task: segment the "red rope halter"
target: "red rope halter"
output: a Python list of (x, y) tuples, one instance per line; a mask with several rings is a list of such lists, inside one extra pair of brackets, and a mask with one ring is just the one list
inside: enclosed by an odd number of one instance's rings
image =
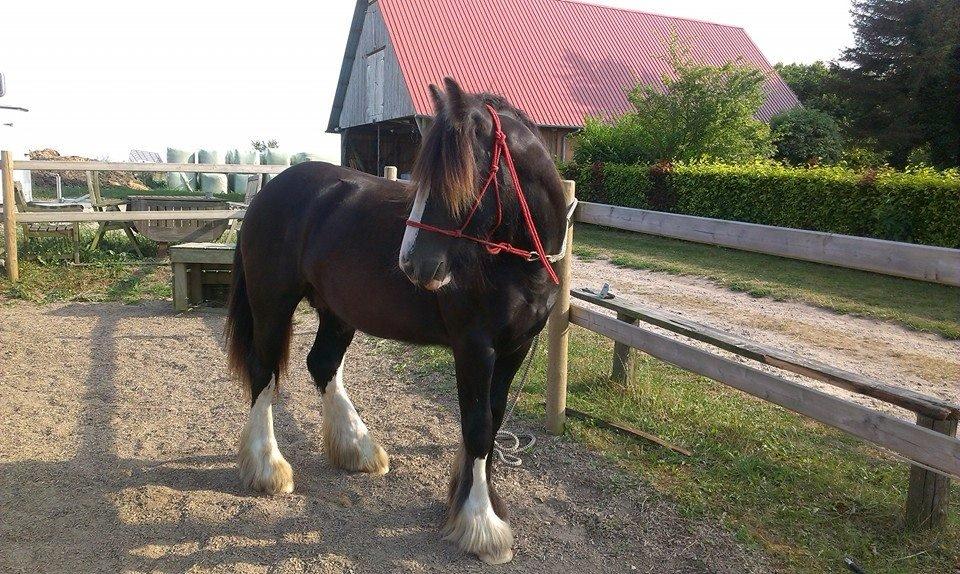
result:
[[(503, 131), (498, 113), (492, 106), (486, 105), (494, 124), (491, 163), (488, 176), (465, 220), (459, 229), (445, 229), (408, 219), (406, 225), (452, 237), (466, 239), (483, 245), (489, 253), (495, 255), (504, 252), (531, 260), (539, 260), (554, 283), (559, 285), (559, 279), (549, 262), (533, 220), (532, 215), (520, 182), (510, 150), (507, 144), (507, 136)], [(524, 220), (526, 228), (534, 243), (534, 251), (520, 249), (506, 242), (495, 242), (490, 239), (502, 222), (502, 206), (499, 181), (497, 177), (502, 156), (515, 186), (518, 201)], [(483, 238), (467, 234), (466, 230), (491, 184), (496, 198), (496, 222)]]

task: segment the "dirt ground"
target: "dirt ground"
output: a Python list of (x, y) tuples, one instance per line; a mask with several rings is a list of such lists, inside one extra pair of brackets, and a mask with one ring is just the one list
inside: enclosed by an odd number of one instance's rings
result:
[(237, 386), (226, 376), (220, 338), (224, 315), (209, 310), (176, 317), (168, 301), (136, 305), (81, 303), (38, 306), (17, 301), (0, 301), (0, 375), (5, 391), (0, 410), (0, 572), (569, 572), (720, 573), (769, 572), (765, 558), (739, 545), (716, 524), (686, 520), (651, 490), (575, 444), (540, 434), (538, 421), (517, 421), (513, 427), (536, 432), (540, 443), (521, 469), (500, 471), (499, 490), (512, 509), (517, 558), (505, 567), (487, 567), (440, 539), (444, 492), (458, 431), (454, 396), (434, 381), (410, 381), (372, 339), (360, 337), (347, 354), (345, 381), (369, 427), (391, 455), (391, 472), (383, 478), (346, 474), (328, 465), (322, 452), (320, 400), (302, 365), (316, 325), (311, 314), (298, 314), (290, 378), (284, 382), (276, 415), (278, 440), (295, 473), (296, 491), (290, 496), (261, 497), (239, 490), (234, 456), (246, 409)]
[[(960, 402), (960, 341), (945, 339), (938, 335), (917, 332), (895, 324), (840, 314), (805, 304), (754, 297), (719, 287), (708, 280), (640, 270), (619, 268), (604, 260), (575, 261), (571, 286), (598, 289), (606, 282), (618, 297), (650, 307), (661, 308), (693, 320), (757, 342), (764, 343), (847, 370), (869, 376), (882, 382), (907, 388), (953, 402)], [(729, 355), (743, 362), (829, 393), (845, 397), (867, 406), (914, 420), (913, 413), (867, 397)]]

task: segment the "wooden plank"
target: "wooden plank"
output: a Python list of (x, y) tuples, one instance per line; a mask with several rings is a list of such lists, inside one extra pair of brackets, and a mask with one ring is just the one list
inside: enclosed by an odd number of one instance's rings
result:
[[(546, 429), (553, 434), (562, 434), (565, 422), (567, 393), (569, 326), (570, 284), (572, 249), (568, 248), (565, 257), (553, 265), (560, 282), (557, 299), (550, 314), (547, 327), (548, 333), (547, 382), (545, 397), (546, 411)], [(567, 180), (563, 180), (563, 190), (565, 205), (571, 205), (575, 199), (575, 182)], [(573, 236), (573, 225), (568, 225), (565, 245), (572, 246)]]
[(686, 449), (671, 443), (657, 436), (638, 429), (632, 426), (603, 419), (575, 409), (567, 407), (565, 412), (569, 415), (583, 419), (595, 421), (602, 426), (638, 437), (673, 451), (688, 457), (692, 456), (692, 452)]
[(202, 301), (202, 264), (198, 263), (193, 263), (188, 265), (188, 274), (189, 292), (188, 296), (191, 304), (196, 305), (200, 304)]
[(889, 449), (916, 462), (953, 476), (960, 476), (960, 440), (947, 436), (888, 415), (804, 386), (722, 357), (717, 356), (693, 346), (623, 322), (579, 305), (572, 305), (570, 309), (570, 321), (574, 324), (617, 340), (681, 368), (702, 375)]
[(190, 247), (191, 244), (183, 244), (170, 247), (169, 251), (171, 262), (186, 263), (197, 263), (227, 265), (232, 265), (234, 260), (235, 246), (224, 244), (215, 248), (202, 248)]
[(166, 172), (244, 174), (278, 174), (291, 166), (275, 165), (213, 164), (175, 163), (131, 163), (125, 162), (65, 161), (23, 160), (14, 162), (14, 170), (47, 171), (85, 171), (100, 172), (105, 171), (162, 173)]
[(245, 210), (228, 210), (175, 210), (153, 211), (122, 211), (100, 212), (35, 212), (18, 214), (18, 220), (25, 223), (69, 222), (128, 221), (126, 222), (142, 221), (212, 220), (225, 219), (243, 219), (245, 215)]
[(572, 296), (685, 336), (714, 345), (725, 350), (753, 360), (818, 380), (846, 390), (874, 398), (938, 420), (960, 418), (960, 405), (891, 385), (811, 359), (747, 340), (714, 328), (690, 321), (680, 316), (659, 310), (648, 308), (620, 299), (600, 299), (590, 292), (574, 290)]
[[(627, 385), (634, 371), (634, 353), (629, 346), (617, 341), (614, 346), (611, 373), (611, 380), (621, 385)], [(618, 312), (617, 319), (635, 325), (637, 324), (637, 319), (629, 314)]]
[(187, 269), (185, 264), (181, 263), (172, 263), (173, 273), (173, 297), (174, 309), (179, 312), (185, 311), (189, 308), (188, 301), (188, 290)]
[(4, 214), (4, 227), (5, 266), (9, 280), (14, 283), (19, 282), (18, 248), (17, 243), (17, 225), (18, 215), (16, 205), (13, 177), (13, 163), (11, 153), (3, 150), (0, 154), (0, 170), (2, 170), (2, 186)]
[[(917, 466), (911, 466), (905, 516), (906, 527), (917, 529), (928, 529), (938, 527), (944, 523), (949, 505), (950, 487), (950, 478)], [(951, 437), (956, 436), (957, 430), (957, 420), (937, 421), (918, 414), (917, 424), (922, 427), (927, 428)]]
[(960, 286), (960, 249), (953, 249), (796, 229), (706, 218), (582, 202), (578, 210), (577, 221), (649, 234), (808, 261), (955, 286)]

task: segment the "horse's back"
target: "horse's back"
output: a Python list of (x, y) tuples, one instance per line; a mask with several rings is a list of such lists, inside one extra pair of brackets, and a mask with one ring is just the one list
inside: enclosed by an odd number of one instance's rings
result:
[(441, 336), (439, 332), (408, 332), (416, 317), (436, 314), (436, 297), (418, 289), (403, 277), (398, 265), (399, 250), (411, 201), (405, 182), (396, 182), (322, 162), (307, 162), (287, 169), (272, 180), (251, 203), (241, 231), (240, 246), (249, 282), (267, 285), (272, 291), (290, 289), (310, 298), (315, 307), (329, 310), (354, 327), (378, 336), (421, 342), (438, 342)]

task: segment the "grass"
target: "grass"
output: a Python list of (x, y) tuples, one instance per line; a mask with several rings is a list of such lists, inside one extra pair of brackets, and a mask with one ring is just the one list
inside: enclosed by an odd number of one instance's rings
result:
[(960, 288), (900, 278), (700, 244), (692, 243), (582, 224), (578, 224), (575, 236), (575, 254), (583, 259), (605, 258), (617, 266), (708, 278), (722, 286), (754, 296), (803, 302), (841, 313), (895, 322), (916, 330), (936, 333), (951, 339), (960, 339)]
[(35, 238), (24, 248), (21, 237), (20, 264), (20, 282), (13, 286), (4, 273), (0, 278), (0, 292), (7, 296), (42, 303), (65, 301), (120, 301), (128, 303), (171, 298), (170, 266), (149, 258), (156, 255), (156, 244), (139, 236), (141, 248), (148, 259), (139, 259), (122, 231), (111, 231), (106, 234), (98, 250), (89, 249), (96, 226), (81, 226), (81, 266), (72, 265), (72, 248), (64, 238)]
[[(861, 441), (713, 382), (640, 354), (634, 378), (624, 387), (608, 381), (613, 344), (606, 338), (575, 327), (570, 348), (569, 406), (609, 420), (625, 422), (694, 451), (691, 458), (575, 420), (568, 421), (568, 433), (644, 480), (674, 502), (685, 517), (716, 519), (749, 546), (759, 548), (771, 556), (780, 571), (803, 574), (844, 572), (843, 558), (850, 555), (870, 573), (904, 574), (953, 572), (960, 560), (960, 488), (955, 487), (947, 525), (934, 533), (905, 533), (900, 525), (906, 493), (908, 467)], [(454, 386), (452, 360), (447, 351), (430, 347), (403, 351), (403, 346), (385, 347), (394, 351), (399, 371), (418, 379), (441, 372), (440, 383), (449, 394)], [(542, 344), (517, 413), (543, 420), (545, 352)]]

